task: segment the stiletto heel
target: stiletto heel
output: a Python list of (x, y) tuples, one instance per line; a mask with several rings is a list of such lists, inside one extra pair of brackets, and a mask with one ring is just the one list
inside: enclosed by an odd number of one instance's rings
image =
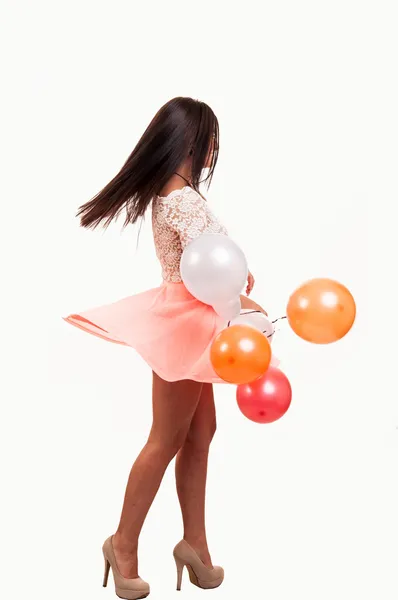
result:
[(224, 578), (224, 572), (222, 568), (217, 566), (209, 568), (202, 562), (199, 556), (193, 548), (192, 548), (184, 539), (175, 546), (173, 553), (177, 568), (177, 590), (181, 589), (182, 576), (184, 565), (187, 569), (191, 583), (203, 589), (210, 589), (218, 587), (222, 582)]
[(183, 569), (185, 565), (183, 561), (179, 558), (175, 556), (174, 555), (177, 571), (177, 588), (176, 586), (177, 592), (181, 590), (182, 579)]
[(105, 561), (105, 569), (103, 581), (103, 587), (106, 587), (107, 585), (109, 573), (110, 568), (110, 564), (106, 557), (104, 557)]
[(136, 600), (146, 598), (150, 592), (150, 585), (144, 581), (139, 577), (133, 579), (129, 579), (122, 576), (118, 568), (112, 542), (112, 536), (110, 536), (104, 543), (102, 548), (105, 561), (105, 571), (104, 575), (103, 586), (106, 587), (110, 568), (112, 568), (113, 578), (114, 578), (116, 595), (120, 598), (127, 600)]

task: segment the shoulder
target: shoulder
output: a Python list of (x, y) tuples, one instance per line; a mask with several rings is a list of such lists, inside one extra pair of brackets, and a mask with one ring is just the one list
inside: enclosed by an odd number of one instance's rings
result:
[(162, 207), (179, 210), (201, 210), (206, 207), (206, 203), (202, 196), (191, 187), (186, 186), (183, 189), (175, 190), (164, 197), (158, 197), (157, 200)]

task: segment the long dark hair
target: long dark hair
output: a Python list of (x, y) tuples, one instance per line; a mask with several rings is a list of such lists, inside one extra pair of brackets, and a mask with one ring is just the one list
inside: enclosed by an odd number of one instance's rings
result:
[(102, 221), (105, 229), (126, 207), (126, 217), (123, 227), (135, 222), (144, 215), (154, 195), (159, 193), (167, 182), (188, 156), (192, 155), (192, 169), (191, 178), (193, 190), (199, 191), (200, 178), (206, 162), (213, 137), (214, 141), (214, 151), (208, 175), (203, 181), (210, 187), (218, 157), (219, 139), (218, 120), (209, 106), (203, 102), (187, 97), (176, 97), (168, 102), (158, 111), (118, 174), (98, 193), (88, 202), (79, 207), (77, 214), (80, 219), (80, 226), (95, 229)]

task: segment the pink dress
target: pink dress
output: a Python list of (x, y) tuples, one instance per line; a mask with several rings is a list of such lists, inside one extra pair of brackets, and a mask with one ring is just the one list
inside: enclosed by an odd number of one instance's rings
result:
[(109, 341), (133, 347), (159, 376), (167, 381), (189, 379), (201, 382), (223, 382), (214, 371), (210, 361), (210, 348), (215, 336), (228, 325), (211, 307), (200, 302), (190, 294), (182, 282), (180, 272), (180, 261), (183, 250), (188, 243), (203, 233), (215, 233), (227, 235), (227, 231), (217, 219), (202, 196), (187, 186), (182, 189), (173, 191), (166, 197), (155, 196), (152, 203), (152, 224), (156, 253), (162, 268), (163, 282), (161, 286), (108, 304), (63, 317), (69, 323), (85, 331)]

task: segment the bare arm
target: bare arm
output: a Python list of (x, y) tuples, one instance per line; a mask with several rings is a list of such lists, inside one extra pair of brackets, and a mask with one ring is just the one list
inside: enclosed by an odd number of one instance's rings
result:
[(241, 304), (241, 308), (244, 309), (250, 309), (254, 310), (259, 311), (268, 316), (268, 313), (259, 305), (251, 299), (246, 296), (242, 295), (240, 296)]

